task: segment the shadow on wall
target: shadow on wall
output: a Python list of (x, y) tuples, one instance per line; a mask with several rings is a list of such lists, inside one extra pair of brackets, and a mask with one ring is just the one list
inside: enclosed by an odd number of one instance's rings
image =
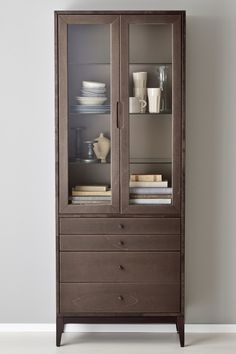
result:
[(227, 55), (225, 51), (225, 44), (227, 40), (227, 22), (225, 18), (187, 16), (187, 133), (187, 158), (186, 162), (187, 168), (186, 178), (187, 182), (186, 199), (186, 321), (192, 323), (191, 318), (200, 323), (206, 322), (211, 323), (229, 322), (230, 312), (224, 312), (227, 296), (222, 289), (225, 280), (223, 251), (222, 247), (226, 231), (227, 209), (225, 172), (225, 159), (223, 141), (224, 126), (227, 113), (227, 98), (228, 74)]

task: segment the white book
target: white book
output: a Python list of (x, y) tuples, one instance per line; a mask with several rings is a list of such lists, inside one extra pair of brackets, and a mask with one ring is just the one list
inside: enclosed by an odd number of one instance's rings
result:
[(108, 186), (106, 185), (78, 185), (80, 186), (76, 186), (75, 185), (74, 190), (79, 191), (106, 191), (108, 190)]
[(158, 187), (131, 187), (130, 189), (130, 193), (135, 194), (168, 194), (172, 194), (173, 191), (172, 188)]
[(73, 196), (72, 195), (71, 200), (76, 201), (88, 201), (93, 200), (91, 201), (96, 200), (100, 201), (103, 200), (111, 200), (111, 196)]
[(168, 198), (164, 199), (145, 199), (147, 198), (143, 199), (139, 198), (140, 199), (130, 199), (129, 202), (131, 204), (149, 204), (153, 205), (166, 204), (171, 204), (171, 199)]
[(156, 181), (150, 182), (152, 181), (147, 182), (143, 181), (130, 181), (130, 182), (129, 186), (132, 187), (168, 187), (168, 181)]

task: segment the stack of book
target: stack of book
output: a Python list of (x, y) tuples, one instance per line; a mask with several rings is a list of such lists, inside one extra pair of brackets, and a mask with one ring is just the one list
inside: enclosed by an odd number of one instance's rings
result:
[(88, 204), (107, 204), (111, 202), (111, 191), (107, 185), (79, 185), (81, 186), (76, 186), (72, 188), (72, 192), (71, 203), (74, 204), (81, 204), (79, 205)]
[(130, 177), (130, 184), (129, 182), (130, 190), (130, 204), (171, 204), (172, 198), (172, 188), (168, 188), (168, 181), (162, 181), (162, 175), (158, 174), (146, 175), (147, 174), (138, 175), (132, 174)]

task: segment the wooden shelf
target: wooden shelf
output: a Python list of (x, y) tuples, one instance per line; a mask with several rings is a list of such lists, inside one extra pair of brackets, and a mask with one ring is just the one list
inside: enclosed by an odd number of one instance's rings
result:
[(131, 158), (130, 160), (130, 164), (171, 164), (172, 162), (172, 160), (168, 158)]
[(172, 113), (170, 112), (164, 112), (156, 113), (152, 113), (146, 112), (148, 113), (129, 113), (130, 116), (146, 117), (152, 117), (159, 116), (157, 117), (163, 116), (161, 115), (167, 116), (171, 118), (172, 117)]

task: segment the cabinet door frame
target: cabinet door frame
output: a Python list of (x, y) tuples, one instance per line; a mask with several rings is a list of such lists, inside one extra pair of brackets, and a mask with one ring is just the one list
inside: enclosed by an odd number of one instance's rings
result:
[[(58, 141), (57, 144), (57, 154), (58, 158), (57, 165), (57, 169), (59, 173), (58, 182), (58, 192), (59, 196), (58, 201), (59, 212), (67, 214), (73, 213), (76, 214), (93, 214), (116, 213), (120, 211), (119, 156), (119, 132), (117, 114), (117, 107), (119, 100), (119, 44), (120, 16), (117, 14), (81, 14), (59, 13), (57, 16), (57, 22), (56, 65), (57, 63), (56, 72), (56, 122), (58, 122), (58, 131), (56, 132)], [(110, 205), (73, 205), (68, 203), (69, 198), (68, 183), (68, 112), (68, 74), (67, 45), (67, 26), (71, 24), (110, 24), (111, 37), (110, 41), (111, 45), (111, 93), (111, 174), (112, 200)]]
[[(120, 62), (120, 92), (122, 111), (122, 120), (120, 140), (121, 172), (121, 213), (126, 214), (158, 214), (159, 216), (170, 215), (180, 216), (182, 200), (181, 196), (184, 191), (184, 145), (185, 95), (184, 74), (185, 70), (184, 51), (184, 38), (183, 34), (184, 20), (185, 16), (184, 11), (180, 11), (176, 14), (137, 14), (121, 15), (121, 37)], [(172, 141), (172, 178), (173, 196), (171, 205), (130, 205), (129, 202), (129, 105), (128, 101), (129, 93), (129, 24), (137, 24), (135, 23), (158, 24), (168, 23), (172, 25), (172, 65), (173, 69), (172, 73), (173, 77), (172, 86), (172, 128), (173, 132)]]

